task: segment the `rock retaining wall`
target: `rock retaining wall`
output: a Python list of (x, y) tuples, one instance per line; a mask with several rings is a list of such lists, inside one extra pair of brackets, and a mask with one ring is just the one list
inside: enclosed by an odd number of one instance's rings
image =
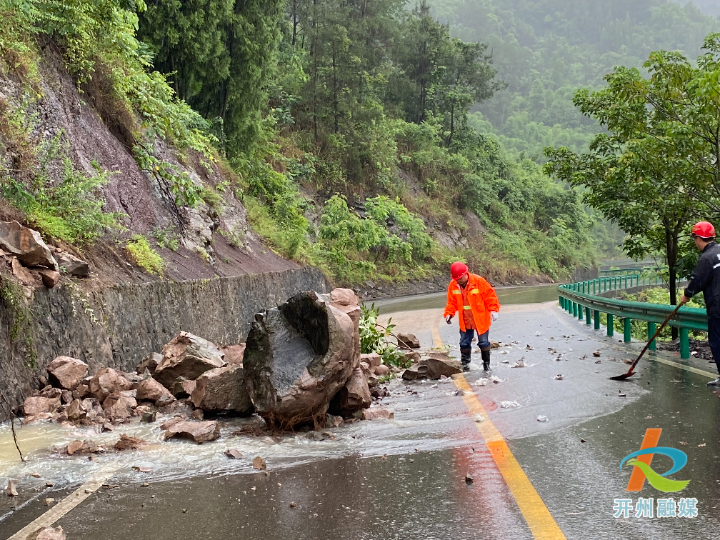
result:
[[(35, 290), (29, 304), (30, 322), (23, 325), (21, 313), (11, 307), (7, 291), (0, 302), (0, 354), (0, 389), (16, 410), (40, 383), (40, 376), (47, 376), (46, 367), (56, 356), (69, 356), (85, 361), (93, 372), (102, 367), (112, 367), (125, 371), (132, 370), (148, 353), (157, 352), (182, 330), (201, 336), (217, 344), (233, 344), (245, 341), (254, 313), (279, 305), (298, 292), (310, 289), (325, 294), (330, 288), (325, 276), (315, 267), (276, 273), (250, 274), (236, 277), (178, 282), (164, 281), (140, 284), (122, 284), (96, 291), (84, 291), (81, 285)], [(31, 349), (37, 354), (37, 367), (28, 367)], [(0, 407), (0, 420), (8, 419), (6, 407)]]

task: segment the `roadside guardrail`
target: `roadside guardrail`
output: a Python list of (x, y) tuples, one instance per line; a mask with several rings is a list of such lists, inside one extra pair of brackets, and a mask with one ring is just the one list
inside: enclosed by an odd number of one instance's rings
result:
[[(629, 343), (632, 339), (632, 320), (647, 321), (648, 340), (653, 336), (657, 328), (657, 324), (661, 324), (674, 309), (672, 305), (655, 304), (607, 298), (598, 295), (608, 292), (642, 286), (660, 285), (665, 283), (656, 275), (652, 276), (646, 272), (640, 273), (637, 268), (634, 273), (619, 275), (610, 275), (591, 280), (558, 286), (560, 306), (570, 314), (589, 325), (594, 324), (596, 331), (601, 328), (600, 316), (603, 312), (607, 317), (607, 336), (614, 336), (614, 318), (617, 317), (623, 321), (624, 342)], [(690, 359), (689, 330), (707, 331), (707, 313), (705, 309), (682, 307), (668, 324), (679, 329), (681, 359)], [(657, 345), (655, 341), (650, 345), (650, 350), (656, 350)]]

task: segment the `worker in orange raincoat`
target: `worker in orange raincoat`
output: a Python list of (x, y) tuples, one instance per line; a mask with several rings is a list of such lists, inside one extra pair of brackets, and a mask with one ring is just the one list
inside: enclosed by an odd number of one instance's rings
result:
[(476, 331), (484, 369), (489, 372), (491, 344), (489, 340), (489, 330), (492, 323), (497, 320), (500, 304), (494, 289), (485, 279), (477, 275), (469, 273), (468, 267), (463, 262), (454, 262), (451, 267), (452, 280), (449, 285), (447, 293), (448, 299), (444, 314), (447, 324), (451, 324), (453, 316), (459, 311), (460, 339), (461, 360), (464, 371), (469, 371), (472, 351), (472, 341)]

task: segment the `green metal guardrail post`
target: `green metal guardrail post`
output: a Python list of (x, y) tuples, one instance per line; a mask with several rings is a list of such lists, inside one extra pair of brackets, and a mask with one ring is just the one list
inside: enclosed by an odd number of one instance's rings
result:
[(578, 304), (578, 320), (582, 322), (584, 318), (584, 306), (583, 306), (580, 304)]
[(614, 333), (614, 316), (611, 314), (607, 314), (607, 336), (612, 337), (613, 337)]
[[(648, 340), (650, 340), (654, 335), (656, 331), (656, 323), (652, 322), (648, 322), (647, 327)], [(654, 340), (650, 343), (649, 348), (649, 350), (654, 351), (657, 349), (657, 345), (656, 340)]]
[(594, 313), (594, 329), (599, 331), (600, 327), (600, 314), (599, 310), (595, 310)]
[(586, 307), (585, 309), (586, 323), (587, 325), (591, 325), (592, 324), (591, 317), (591, 311), (589, 307)]
[(573, 302), (572, 305), (572, 313), (573, 317), (577, 317), (578, 308), (578, 304), (575, 302)]
[(629, 344), (632, 340), (632, 321), (630, 318), (626, 318), (623, 320), (624, 326), (624, 342)]
[(680, 328), (680, 351), (682, 359), (690, 359), (689, 340), (689, 328)]

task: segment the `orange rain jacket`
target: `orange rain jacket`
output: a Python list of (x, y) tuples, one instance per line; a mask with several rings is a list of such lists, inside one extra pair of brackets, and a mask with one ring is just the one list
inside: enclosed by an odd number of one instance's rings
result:
[[(491, 312), (499, 312), (501, 306), (494, 289), (484, 278), (474, 274), (469, 274), (469, 280), (466, 286), (470, 307), (475, 323), (478, 334), (482, 334), (488, 331), (491, 325)], [(459, 323), (462, 331), (466, 331), (464, 319), (462, 315), (464, 308), (463, 297), (460, 285), (453, 279), (449, 285), (447, 293), (448, 299), (443, 317), (453, 316), (460, 311)]]

